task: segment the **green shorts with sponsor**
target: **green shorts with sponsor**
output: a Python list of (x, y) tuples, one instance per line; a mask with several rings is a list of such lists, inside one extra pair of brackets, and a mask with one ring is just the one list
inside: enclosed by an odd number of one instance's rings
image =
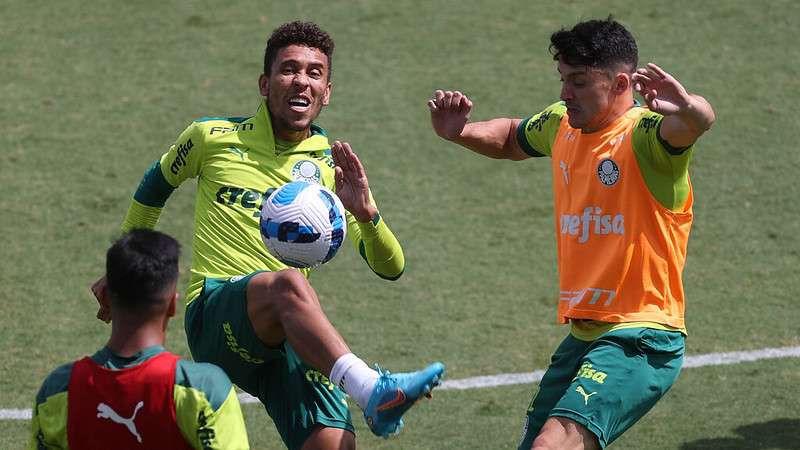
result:
[(196, 361), (213, 363), (221, 367), (235, 384), (261, 401), (275, 424), (283, 440), (289, 449), (300, 449), (316, 425), (354, 431), (345, 393), (331, 383), (325, 375), (304, 364), (288, 343), (284, 343), (280, 348), (268, 348), (257, 337), (247, 314), (246, 301), (246, 285), (256, 273), (245, 276), (226, 279), (206, 279), (201, 294), (188, 305), (185, 316), (185, 327), (190, 350)]
[(571, 335), (567, 336), (554, 353), (550, 364), (529, 407), (519, 449), (528, 450), (547, 419), (553, 416), (565, 417), (581, 424), (598, 437), (599, 444), (604, 447), (612, 442), (647, 413), (670, 388), (678, 377), (683, 360), (685, 345), (683, 333), (675, 331), (668, 331), (646, 328), (629, 328), (611, 331), (592, 341), (581, 341)]

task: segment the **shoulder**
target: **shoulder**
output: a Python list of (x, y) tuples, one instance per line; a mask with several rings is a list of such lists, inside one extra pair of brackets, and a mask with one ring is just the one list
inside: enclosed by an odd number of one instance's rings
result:
[(218, 366), (208, 363), (200, 363), (179, 359), (176, 364), (175, 385), (194, 391), (204, 396), (214, 410), (218, 409), (226, 399), (230, 393), (233, 386), (229, 378)]
[(561, 120), (566, 114), (566, 105), (562, 102), (557, 102), (552, 104), (540, 112), (524, 119), (520, 124), (520, 129), (524, 129), (525, 133), (537, 132), (541, 132), (548, 126), (557, 126), (560, 124)]
[(255, 116), (244, 116), (240, 117), (202, 117), (194, 120), (189, 127), (205, 135), (214, 136), (239, 131), (247, 131), (255, 129)]
[(524, 119), (518, 124), (516, 138), (521, 148), (529, 155), (535, 157), (545, 156), (550, 154), (550, 149), (560, 126), (561, 121), (566, 114), (566, 105), (562, 102), (557, 102), (552, 104), (540, 112)]
[(656, 150), (663, 151), (673, 156), (681, 156), (690, 153), (691, 146), (683, 148), (677, 148), (673, 147), (661, 137), (660, 130), (664, 117), (660, 114), (643, 107), (635, 107), (637, 117), (635, 121), (632, 133), (632, 138), (635, 150), (641, 152)]
[[(188, 146), (190, 142), (195, 145), (223, 137), (241, 131), (251, 131), (255, 129), (255, 116), (249, 117), (203, 117), (193, 120), (187, 127), (182, 134), (181, 138)], [(178, 146), (182, 143), (178, 141)]]
[(36, 397), (36, 403), (39, 404), (44, 403), (48, 398), (68, 390), (71, 375), (74, 364), (74, 361), (60, 366), (51, 372), (45, 379)]
[(663, 115), (660, 114), (643, 107), (636, 107), (635, 110), (637, 117), (635, 121), (633, 133), (638, 134), (648, 134), (652, 132), (656, 132), (660, 124), (663, 119)]

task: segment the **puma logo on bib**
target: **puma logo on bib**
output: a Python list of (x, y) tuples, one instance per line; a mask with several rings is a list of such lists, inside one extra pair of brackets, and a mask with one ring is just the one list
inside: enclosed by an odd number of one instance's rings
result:
[(139, 401), (136, 406), (132, 415), (130, 418), (125, 418), (121, 416), (108, 405), (104, 403), (99, 403), (97, 406), (97, 417), (100, 418), (109, 419), (114, 422), (125, 426), (137, 440), (140, 443), (142, 443), (142, 439), (138, 431), (134, 422), (138, 412), (144, 405), (144, 401)]

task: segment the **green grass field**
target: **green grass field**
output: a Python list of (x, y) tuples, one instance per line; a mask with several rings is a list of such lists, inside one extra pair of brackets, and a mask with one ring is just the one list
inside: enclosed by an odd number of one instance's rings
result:
[[(800, 283), (800, 189), (797, 182), (800, 157), (793, 134), (798, 128), (800, 2), (775, 0), (762, 4), (740, 0), (651, 2), (397, 1), (192, 2), (34, 1), (1, 3), (0, 68), (0, 228), (6, 238), (0, 248), (0, 408), (30, 408), (43, 377), (57, 365), (95, 351), (105, 342), (109, 329), (93, 317), (97, 308), (87, 288), (103, 271), (104, 252), (121, 221), (141, 175), (194, 117), (252, 115), (259, 100), (257, 85), (266, 37), (279, 24), (296, 18), (317, 21), (336, 39), (332, 104), (317, 121), (335, 138), (349, 141), (363, 160), (380, 210), (404, 246), (408, 266), (402, 279), (391, 284), (375, 277), (353, 250), (346, 250), (311, 278), (331, 319), (359, 356), (397, 371), (413, 369), (435, 359), (446, 362), (448, 379), (543, 369), (567, 330), (554, 324), (557, 287), (548, 161), (498, 162), (482, 158), (437, 138), (430, 128), (425, 102), (436, 88), (460, 89), (472, 96), (475, 119), (534, 114), (558, 98), (560, 80), (547, 50), (549, 33), (580, 20), (613, 14), (637, 36), (641, 62), (656, 62), (714, 105), (718, 122), (699, 144), (690, 170), (695, 190), (695, 219), (685, 274), (689, 355), (800, 345), (800, 315), (796, 306)], [(791, 449), (800, 446), (800, 359), (782, 359), (686, 370), (666, 399), (612, 447), (623, 449)], [(386, 442), (371, 436), (356, 416), (361, 449), (501, 449), (515, 446), (534, 384), (461, 391), (444, 391), (409, 414), (403, 434)], [(193, 216), (193, 185), (189, 182), (172, 196), (159, 226), (185, 244), (182, 287), (188, 270)], [(244, 405), (253, 449), (281, 448), (277, 434), (260, 405)], [(29, 421), (0, 421), (0, 448), (23, 448), (28, 439)], [(171, 324), (168, 347), (188, 357), (181, 315)]]

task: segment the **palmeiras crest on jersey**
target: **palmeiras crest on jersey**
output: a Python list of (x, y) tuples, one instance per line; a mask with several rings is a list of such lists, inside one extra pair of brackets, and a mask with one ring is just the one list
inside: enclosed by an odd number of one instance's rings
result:
[(597, 171), (598, 177), (601, 183), (606, 186), (613, 186), (620, 179), (620, 171), (618, 165), (611, 159), (604, 159), (597, 165)]
[(320, 184), (321, 172), (317, 164), (309, 160), (303, 160), (294, 164), (291, 173), (292, 179), (296, 181), (302, 181)]

